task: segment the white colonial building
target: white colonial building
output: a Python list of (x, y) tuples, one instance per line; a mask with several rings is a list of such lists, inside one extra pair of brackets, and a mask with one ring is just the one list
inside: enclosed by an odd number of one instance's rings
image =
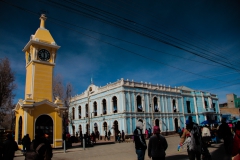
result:
[(98, 130), (103, 137), (106, 131), (111, 130), (112, 136), (118, 130), (123, 130), (127, 135), (131, 135), (136, 127), (136, 122), (140, 120), (143, 121), (144, 129), (150, 128), (154, 125), (159, 125), (163, 133), (175, 133), (178, 127), (185, 127), (185, 121), (187, 117), (191, 115), (194, 121), (199, 124), (205, 120), (219, 120), (220, 116), (218, 99), (216, 95), (206, 92), (194, 90), (183, 86), (179, 87), (173, 87), (162, 85), (154, 85), (142, 82), (136, 82), (122, 79), (102, 87), (95, 86), (94, 84), (90, 84), (85, 92), (72, 98), (69, 110), (70, 123), (69, 124), (69, 131), (72, 136), (81, 131), (84, 135), (87, 131), (90, 132)]

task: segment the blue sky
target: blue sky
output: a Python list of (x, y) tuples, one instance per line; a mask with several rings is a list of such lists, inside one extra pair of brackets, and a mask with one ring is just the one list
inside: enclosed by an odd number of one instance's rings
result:
[(46, 13), (48, 18), (46, 22), (46, 27), (50, 32), (57, 44), (61, 46), (58, 52), (54, 74), (61, 74), (65, 83), (69, 82), (73, 85), (75, 94), (80, 94), (85, 91), (90, 83), (90, 78), (93, 77), (94, 84), (98, 86), (103, 86), (110, 82), (114, 82), (121, 78), (154, 84), (160, 84), (168, 86), (186, 86), (193, 89), (211, 92), (218, 95), (221, 103), (226, 101), (226, 94), (230, 93), (234, 93), (240, 96), (240, 10), (240, 1), (236, 0), (229, 1), (217, 0), (194, 1), (190, 0), (182, 1), (174, 1), (170, 0), (166, 1), (158, 0), (142, 1), (136, 0), (129, 1), (123, 0), (97, 0), (87, 1), (79, 0), (75, 1), (69, 0), (43, 0), (39, 1), (25, 0), (0, 0), (0, 58), (9, 57), (13, 69), (16, 74), (16, 82), (18, 86), (16, 93), (15, 103), (19, 98), (24, 98), (25, 78), (25, 58), (22, 50), (25, 45), (29, 41), (30, 35), (35, 33), (40, 23), (40, 13)]

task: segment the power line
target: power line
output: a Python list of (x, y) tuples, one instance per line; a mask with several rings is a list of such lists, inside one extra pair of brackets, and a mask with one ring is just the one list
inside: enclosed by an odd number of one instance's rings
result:
[[(109, 12), (99, 9), (95, 7), (89, 6), (91, 5), (85, 5), (87, 4), (78, 1), (68, 0), (64, 0), (73, 4), (77, 4), (76, 3), (76, 2), (81, 5), (77, 5), (82, 7), (82, 5), (85, 7), (89, 7), (87, 9), (90, 11), (92, 11), (88, 9), (89, 8), (95, 10), (99, 12), (105, 13), (109, 15), (111, 15), (118, 18), (123, 19), (130, 22), (135, 24), (135, 25), (137, 24), (142, 27), (149, 29), (150, 31), (154, 31), (163, 35), (167, 37), (169, 37), (178, 41), (182, 42), (186, 44), (191, 45), (197, 48), (202, 50), (207, 51), (206, 49), (198, 47), (199, 46), (193, 45), (187, 42), (172, 36), (156, 30), (148, 27), (139, 23), (138, 23), (135, 21), (130, 20), (119, 16), (115, 14), (113, 14)], [(224, 57), (218, 55), (218, 56), (225, 59), (222, 60), (224, 60), (228, 58)], [(209, 52), (215, 55), (216, 55), (218, 54), (216, 54), (212, 52)], [(75, 3), (73, 3), (74, 1)], [(99, 14), (98, 12), (97, 14)]]
[[(187, 52), (198, 56), (211, 61), (213, 62), (229, 68), (239, 71), (239, 69), (229, 66), (223, 63), (217, 61), (213, 59), (211, 59), (198, 53), (194, 52), (197, 49), (190, 48), (186, 46), (185, 47), (189, 48), (187, 49), (186, 49), (182, 47), (166, 41), (158, 38), (152, 35), (150, 35), (146, 33), (144, 33), (138, 30), (135, 30), (126, 26), (120, 25), (122, 23), (115, 20), (114, 19), (115, 23), (111, 22), (105, 19), (98, 17), (95, 16), (90, 14), (73, 8), (56, 2), (51, 2), (50, 4), (69, 10), (78, 14), (83, 14), (85, 16), (89, 17), (102, 21), (102, 22), (110, 24), (121, 28), (129, 30), (136, 33), (144, 36), (155, 40), (163, 43), (174, 47)], [(49, 2), (42, 1), (45, 3), (49, 4)], [(116, 22), (120, 23), (120, 24), (117, 24)], [(201, 53), (203, 53), (202, 51)], [(194, 51), (191, 51), (192, 50)]]
[[(125, 14), (127, 12), (129, 13), (130, 11), (131, 15), (135, 14), (133, 15), (138, 15), (132, 10), (126, 10), (125, 8), (121, 8), (121, 10), (120, 9), (119, 7), (115, 7), (115, 8), (110, 5), (108, 5), (104, 2), (106, 1), (101, 1), (101, 0), (97, 2), (100, 2), (102, 4), (106, 4), (104, 5), (115, 9), (116, 10), (122, 11), (123, 9)], [(142, 11), (144, 8), (140, 5), (137, 4), (140, 4), (138, 3), (135, 5), (139, 5), (136, 8), (136, 6), (133, 8), (139, 11), (138, 13), (142, 13)], [(209, 45), (211, 42), (205, 40), (200, 36), (195, 34), (194, 36), (196, 36), (200, 37), (199, 39), (205, 42)], [(178, 23), (178, 28), (179, 28), (189, 34), (189, 33), (192, 34), (191, 32), (187, 31), (181, 26)], [(124, 2), (126, 1), (119, 0), (122, 1), (124, 4), (124, 6), (130, 6), (129, 3)], [(219, 48), (222, 52), (223, 50), (224, 49), (217, 47), (219, 46), (214, 45), (214, 47), (213, 45), (214, 49)], [(148, 14), (152, 17), (156, 17), (155, 14), (151, 14), (151, 12), (146, 13)], [(166, 25), (166, 21), (165, 19), (164, 23), (163, 23), (160, 25), (157, 26), (160, 27), (164, 26), (165, 23)], [(154, 24), (159, 24), (159, 21), (154, 21)], [(229, 58), (226, 57), (222, 57), (227, 59)], [(115, 0), (114, 3), (115, 4), (117, 4)], [(110, 0), (107, 1), (112, 3), (112, 1), (108, 1)], [(186, 37), (185, 34), (184, 36)], [(172, 26), (174, 26), (173, 24)], [(205, 43), (204, 45), (206, 45)]]
[[(199, 76), (199, 77), (203, 77), (205, 78), (214, 80), (222, 82), (229, 83), (229, 82), (224, 81), (213, 78), (206, 76), (198, 74), (193, 72), (187, 71), (183, 69), (170, 65), (167, 64), (159, 61), (155, 59), (151, 58), (145, 56), (132, 51), (126, 49), (115, 45), (105, 41), (103, 41), (99, 39), (92, 36), (90, 36), (84, 33), (78, 31), (74, 29), (63, 25), (50, 20), (51, 22), (68, 29), (76, 32), (80, 34), (91, 38), (97, 40), (101, 42), (112, 46), (120, 49), (125, 51), (139, 56), (144, 58), (155, 62), (161, 64), (174, 68), (178, 70), (180, 70), (187, 73)], [(17, 8), (28, 12), (35, 15), (39, 15), (40, 14), (36, 14), (36, 13), (29, 10), (23, 8), (16, 5), (10, 4), (12, 3), (6, 3)], [(6, 1), (1, 0), (0, 1), (4, 2)]]
[(240, 83), (234, 83), (236, 84), (231, 84), (219, 87), (213, 88), (206, 90), (205, 91), (217, 90), (220, 89), (232, 86), (239, 85), (240, 85)]

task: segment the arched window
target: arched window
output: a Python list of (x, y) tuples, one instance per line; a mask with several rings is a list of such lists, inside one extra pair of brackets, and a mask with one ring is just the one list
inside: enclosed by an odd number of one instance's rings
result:
[(118, 125), (118, 121), (116, 119), (113, 124), (114, 128), (115, 141), (117, 141), (117, 136), (119, 132), (118, 133), (119, 130)]
[(86, 132), (87, 134), (91, 132), (90, 131), (89, 124), (86, 124)]
[(157, 100), (157, 97), (154, 97), (154, 111), (157, 112), (159, 111)]
[(103, 125), (103, 130), (105, 131), (109, 130), (107, 128), (107, 122), (104, 122)]
[(116, 113), (117, 113), (118, 110), (117, 105), (117, 97), (115, 95), (112, 99), (113, 105), (113, 112)]
[(137, 112), (142, 112), (142, 103), (141, 96), (138, 95), (137, 98)]
[(81, 106), (79, 106), (78, 109), (79, 115), (79, 119), (81, 119)]
[(191, 110), (190, 101), (186, 101), (187, 109), (187, 113), (191, 113)]
[(103, 111), (103, 115), (107, 114), (106, 101), (106, 99), (103, 99), (102, 102)]
[(159, 126), (159, 119), (156, 119), (155, 121), (155, 125), (158, 126)]
[(85, 105), (86, 117), (88, 117), (88, 104)]
[(82, 135), (82, 127), (83, 126), (79, 125), (79, 133), (81, 137)]
[(20, 116), (18, 123), (18, 144), (22, 144), (22, 137), (23, 139), (22, 134), (22, 117)]
[(75, 108), (72, 108), (72, 118), (74, 121), (75, 117)]
[(94, 107), (94, 116), (97, 116), (97, 102), (95, 101), (93, 105)]
[(72, 128), (73, 136), (75, 136), (75, 126), (73, 124)]
[(175, 99), (172, 100), (173, 112), (177, 112), (176, 103)]

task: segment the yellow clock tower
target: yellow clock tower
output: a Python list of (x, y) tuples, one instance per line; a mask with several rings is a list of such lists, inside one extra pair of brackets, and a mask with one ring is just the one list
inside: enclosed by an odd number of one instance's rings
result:
[(62, 114), (66, 109), (60, 99), (53, 100), (52, 86), (53, 78), (53, 72), (57, 51), (60, 47), (56, 43), (50, 33), (45, 27), (46, 16), (43, 13), (40, 18), (40, 26), (37, 30), (35, 34), (31, 36), (29, 41), (24, 48), (26, 63), (26, 76), (25, 95), (25, 99), (19, 101), (15, 108), (16, 121), (15, 130), (15, 139), (21, 147), (21, 140), (25, 134), (29, 134), (31, 140), (34, 139), (35, 133), (42, 132), (48, 135), (48, 138), (53, 148), (57, 148), (62, 147)]

